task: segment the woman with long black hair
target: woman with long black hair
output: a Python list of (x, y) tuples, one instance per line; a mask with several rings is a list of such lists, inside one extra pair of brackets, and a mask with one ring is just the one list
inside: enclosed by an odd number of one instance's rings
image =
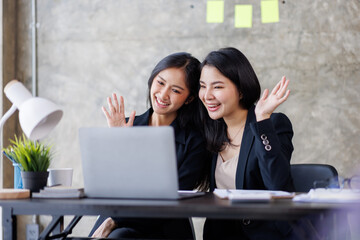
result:
[[(175, 143), (176, 147), (179, 185), (179, 190), (191, 190), (196, 188), (206, 190), (206, 181), (203, 181), (208, 171), (207, 166), (209, 155), (206, 149), (204, 139), (198, 130), (199, 126), (198, 118), (199, 112), (198, 96), (200, 71), (200, 62), (188, 53), (181, 52), (172, 54), (164, 58), (157, 64), (152, 72), (148, 82), (150, 108), (143, 114), (135, 117), (135, 111), (131, 113), (129, 119), (125, 119), (124, 108), (124, 101), (122, 97), (118, 100), (117, 96), (113, 93), (113, 98), (108, 98), (108, 104), (109, 110), (103, 107), (103, 111), (107, 119), (109, 127), (144, 126), (156, 126), (169, 125), (173, 127), (175, 132)], [(192, 232), (189, 219), (143, 219), (102, 217), (95, 225), (90, 235), (94, 237), (124, 238), (193, 239)]]
[[(290, 161), (293, 150), (292, 140), (293, 132), (290, 120), (283, 113), (273, 113), (275, 109), (287, 99), (290, 92), (287, 88), (290, 81), (283, 77), (270, 93), (267, 88), (260, 97), (261, 89), (256, 75), (251, 65), (245, 56), (238, 50), (234, 48), (224, 48), (209, 53), (201, 65), (202, 69), (201, 73), (199, 97), (203, 104), (201, 113), (208, 150), (213, 152), (211, 167), (210, 186), (212, 192), (214, 188), (231, 189), (253, 189), (294, 191), (290, 170)], [(239, 220), (219, 220), (207, 219), (204, 228), (204, 240), (213, 239), (289, 239), (293, 233), (287, 222), (271, 221), (255, 221), (247, 219)]]

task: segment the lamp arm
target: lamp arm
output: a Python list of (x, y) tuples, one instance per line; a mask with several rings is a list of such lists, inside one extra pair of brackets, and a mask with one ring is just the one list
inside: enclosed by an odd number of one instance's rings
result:
[(0, 122), (0, 130), (2, 133), (2, 130), (3, 126), (6, 121), (17, 109), (17, 107), (13, 104), (11, 107), (4, 115), (1, 119)]

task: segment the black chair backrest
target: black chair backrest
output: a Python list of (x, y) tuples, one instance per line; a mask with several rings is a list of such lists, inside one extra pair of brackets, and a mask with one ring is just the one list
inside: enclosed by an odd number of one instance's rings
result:
[(307, 192), (314, 187), (314, 181), (325, 181), (329, 179), (337, 178), (338, 174), (337, 170), (332, 166), (327, 164), (291, 164), (291, 173), (296, 193), (297, 192)]

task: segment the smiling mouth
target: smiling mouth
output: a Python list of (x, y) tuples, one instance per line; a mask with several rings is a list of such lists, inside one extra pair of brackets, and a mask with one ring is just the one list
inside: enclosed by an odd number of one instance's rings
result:
[(206, 105), (208, 110), (209, 111), (213, 112), (218, 110), (219, 109), (221, 104), (208, 104)]
[(157, 104), (159, 107), (164, 107), (162, 108), (169, 106), (170, 104), (171, 103), (167, 103), (162, 101), (157, 97), (155, 95), (155, 100)]

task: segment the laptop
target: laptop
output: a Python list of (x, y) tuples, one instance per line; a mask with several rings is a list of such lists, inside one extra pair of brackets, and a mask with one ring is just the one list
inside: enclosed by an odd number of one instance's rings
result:
[(173, 127), (167, 126), (155, 127), (145, 126), (136, 126), (132, 127), (115, 128), (101, 127), (79, 128), (79, 139), (81, 154), (84, 183), (84, 192), (87, 197), (96, 198), (115, 198), (148, 199), (179, 199), (203, 195), (205, 193), (194, 191), (178, 191), (178, 177), (174, 133)]

